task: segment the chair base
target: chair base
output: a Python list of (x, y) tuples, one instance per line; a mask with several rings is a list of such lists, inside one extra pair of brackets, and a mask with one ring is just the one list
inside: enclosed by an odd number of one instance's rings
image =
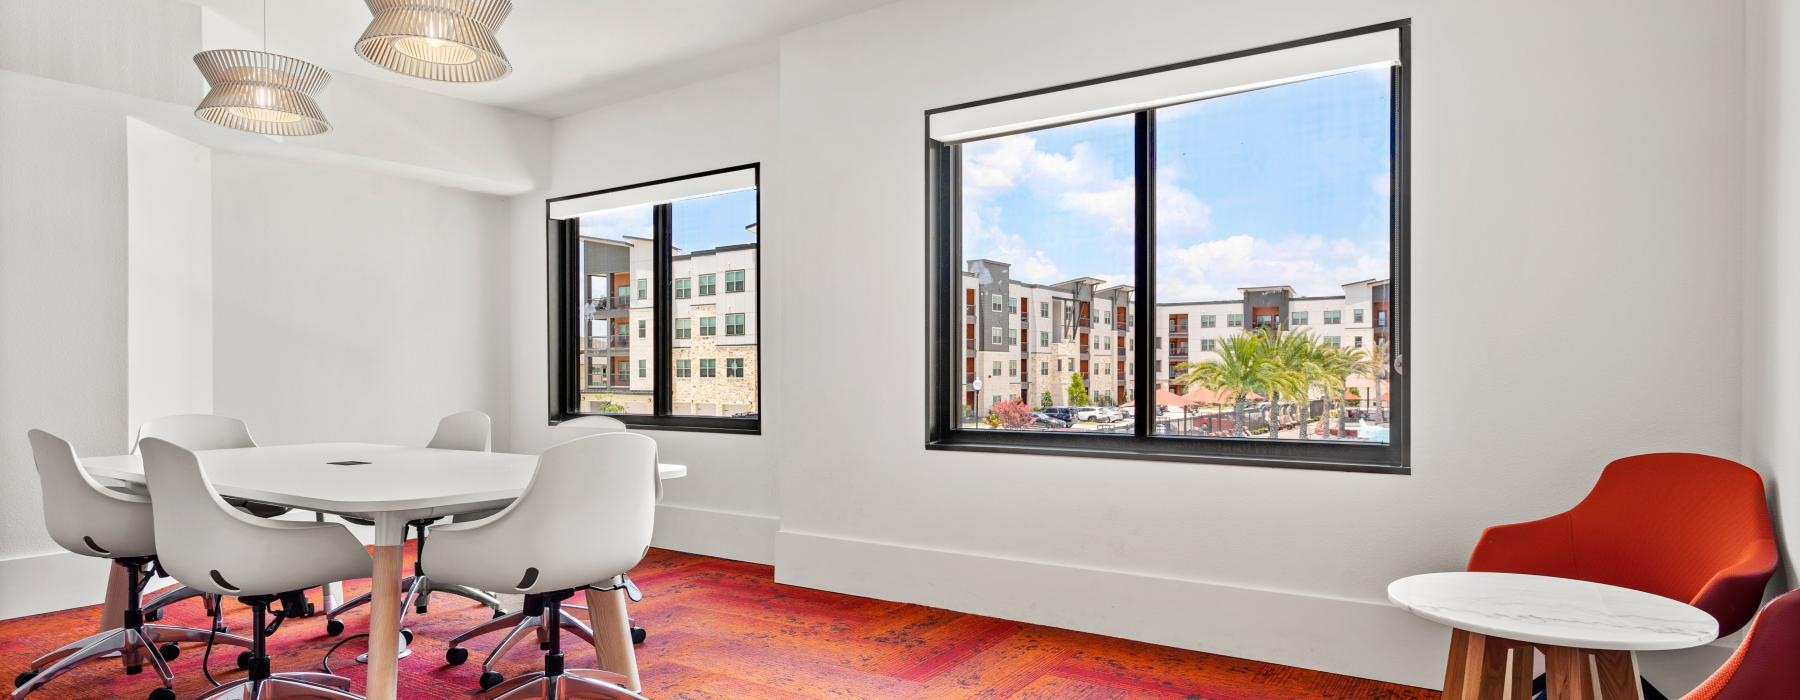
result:
[(520, 700), (531, 698), (554, 700), (594, 699), (601, 700), (647, 700), (642, 696), (623, 687), (624, 678), (616, 674), (590, 669), (566, 669), (559, 675), (550, 675), (541, 671), (519, 676), (504, 682), (486, 691), (480, 696), (486, 700)]
[[(433, 593), (456, 595), (482, 604), (501, 614), (505, 613), (503, 604), (492, 594), (465, 586), (455, 585), (434, 585), (427, 576), (407, 576), (400, 583), (404, 592), (401, 604), (402, 622), (408, 612), (416, 609), (422, 613)], [(366, 592), (329, 609), (327, 613), (327, 620), (334, 620), (351, 610), (369, 603), (372, 595)]]
[(297, 672), (276, 674), (264, 679), (241, 679), (218, 687), (200, 696), (199, 700), (285, 700), (289, 698), (322, 698), (338, 700), (362, 700), (361, 696), (349, 692), (350, 680), (345, 677), (322, 673), (303, 673)]
[[(210, 633), (204, 630), (158, 625), (144, 625), (139, 628), (116, 628), (99, 633), (57, 649), (34, 660), (27, 671), (29, 679), (14, 690), (10, 698), (23, 698), (67, 671), (86, 662), (109, 658), (121, 658), (129, 674), (148, 662), (156, 672), (165, 688), (173, 688), (172, 675), (159, 649), (161, 645), (182, 642), (206, 642)], [(247, 648), (251, 646), (251, 640), (231, 634), (216, 634), (215, 641)]]
[[(545, 629), (542, 616), (528, 614), (522, 611), (508, 614), (489, 621), (452, 639), (449, 644), (450, 650), (446, 653), (453, 658), (461, 649), (461, 644), (470, 639), (503, 629), (511, 628), (499, 645), (492, 650), (482, 665), (482, 671), (488, 672), (530, 631), (535, 631), (538, 644), (541, 648), (547, 641), (549, 630)], [(584, 623), (566, 611), (558, 611), (562, 628), (570, 631), (591, 646), (594, 642), (592, 630)]]

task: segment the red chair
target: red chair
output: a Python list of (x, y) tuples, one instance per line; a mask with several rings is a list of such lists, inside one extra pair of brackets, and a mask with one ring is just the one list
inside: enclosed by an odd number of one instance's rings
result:
[(1790, 592), (1776, 598), (1757, 617), (1749, 632), (1732, 657), (1702, 685), (1682, 700), (1758, 700), (1766, 698), (1800, 697), (1800, 665), (1794, 662), (1800, 656), (1800, 592)]
[(1721, 636), (1737, 631), (1754, 616), (1779, 559), (1761, 478), (1755, 471), (1729, 460), (1699, 454), (1659, 453), (1628, 457), (1609, 463), (1589, 495), (1569, 511), (1540, 520), (1486, 528), (1469, 560), (1468, 570), (1546, 575), (1604, 583), (1648, 592), (1692, 604), (1718, 619)]

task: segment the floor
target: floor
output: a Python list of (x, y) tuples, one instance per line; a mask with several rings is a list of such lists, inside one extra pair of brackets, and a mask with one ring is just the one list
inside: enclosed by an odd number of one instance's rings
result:
[[(1436, 698), (1432, 691), (918, 606), (823, 592), (774, 583), (771, 567), (654, 549), (633, 575), (646, 595), (631, 611), (651, 635), (638, 651), (647, 696), (654, 698), (1393, 698)], [(497, 638), (476, 641), (473, 660), (461, 667), (444, 664), (445, 640), (489, 617), (486, 610), (459, 598), (438, 597), (427, 614), (408, 619), (417, 639), (410, 657), (401, 661), (403, 698), (468, 698), (477, 687), (478, 663)], [(95, 607), (0, 621), (0, 670), (16, 674), (34, 656), (90, 632), (99, 613)], [(113, 662), (79, 668), (49, 684), (32, 698), (133, 698), (146, 696), (156, 685), (152, 672), (125, 677)], [(324, 617), (288, 620), (271, 640), (275, 670), (313, 670), (337, 639), (324, 634)], [(209, 687), (199, 669), (202, 645), (193, 645), (173, 663), (179, 697), (194, 698)], [(362, 669), (351, 660), (363, 647), (360, 638), (331, 654), (332, 667), (362, 685)], [(542, 659), (525, 643), (498, 669), (508, 676), (534, 669)], [(164, 622), (204, 627), (205, 617), (196, 600), (176, 605)], [(216, 679), (238, 678), (233, 651), (215, 655), (210, 666)], [(247, 611), (233, 603), (227, 609), (227, 621), (237, 632), (247, 628)], [(593, 666), (594, 652), (574, 645), (570, 667)], [(349, 616), (350, 634), (364, 630), (364, 612)], [(367, 586), (364, 581), (346, 584), (352, 594)]]

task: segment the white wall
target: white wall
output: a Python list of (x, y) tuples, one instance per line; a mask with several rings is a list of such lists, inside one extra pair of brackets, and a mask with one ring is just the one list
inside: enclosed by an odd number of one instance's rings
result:
[[(1440, 684), (1447, 632), (1387, 605), (1384, 585), (1406, 574), (1459, 568), (1483, 526), (1544, 516), (1573, 504), (1610, 458), (1651, 450), (1690, 450), (1739, 458), (1739, 341), (1743, 13), (1737, 4), (1660, 1), (1449, 3), (1418, 0), (1238, 2), (1167, 0), (1128, 3), (912, 0), (797, 32), (782, 41), (779, 164), (765, 179), (768, 277), (781, 281), (771, 314), (800, 321), (768, 327), (779, 343), (768, 413), (780, 460), (777, 578), (788, 583), (931, 604), (1423, 686)], [(1415, 431), (1412, 476), (924, 451), (922, 110), (1406, 17), (1414, 18), (1413, 246)], [(853, 288), (857, 308), (896, 320), (859, 328), (852, 353), (840, 324), (815, 322), (816, 305)], [(1681, 318), (1709, 318), (1707, 332), (1642, 333)], [(1500, 342), (1485, 331), (1499, 327), (1527, 330)], [(1513, 390), (1525, 380), (1550, 389), (1541, 396)], [(1678, 396), (1679, 420), (1656, 414)], [(834, 410), (853, 392), (858, 410)]]
[[(1800, 6), (1781, 0), (1749, 0), (1746, 21), (1746, 227), (1743, 324), (1746, 336), (1744, 434), (1746, 456), (1772, 473), (1779, 528), (1788, 552), (1800, 539), (1800, 407), (1793, 398), (1800, 395), (1800, 310), (1800, 213), (1800, 109)], [(1800, 583), (1800, 570), (1791, 556), (1784, 562), (1789, 588)]]
[(213, 398), (212, 191), (211, 150), (135, 119), (127, 118), (127, 378), (127, 429), (159, 416), (212, 412)]
[(39, 427), (68, 439), (81, 454), (118, 453), (126, 446), (126, 263), (127, 241), (126, 136), (124, 115), (69, 102), (37, 81), (0, 82), (0, 484), (0, 579), (0, 618), (41, 610), (18, 593), (47, 580), (45, 591), (65, 594), (48, 604), (68, 603), (69, 580), (93, 582), (80, 598), (98, 599), (104, 588), (104, 562), (78, 557), (63, 560), (44, 529), (37, 477), (26, 438), (26, 430)]
[(480, 409), (507, 425), (507, 339), (496, 331), (504, 326), (507, 200), (373, 173), (220, 152), (213, 157), (214, 403), (217, 412), (246, 419), (259, 442), (278, 443), (331, 440), (424, 444), (432, 435), (437, 417), (463, 409)]
[[(551, 144), (551, 179), (548, 189), (515, 198), (513, 210), (511, 330), (513, 410), (512, 435), (517, 450), (536, 450), (548, 445), (544, 198), (583, 192), (761, 161), (765, 179), (774, 161), (777, 70), (764, 65), (660, 94), (560, 119), (554, 123)], [(773, 562), (775, 515), (775, 471), (787, 428), (765, 413), (761, 437), (661, 431), (648, 433), (658, 440), (662, 460), (690, 465), (689, 476), (668, 483), (655, 528), (657, 546), (757, 562)], [(759, 271), (764, 310), (760, 318), (763, 357), (778, 357), (786, 343), (781, 330), (783, 316), (772, 311), (784, 282)], [(761, 368), (765, 407), (785, 386), (786, 373), (765, 360)], [(779, 228), (761, 227), (764, 263), (791, 250)]]

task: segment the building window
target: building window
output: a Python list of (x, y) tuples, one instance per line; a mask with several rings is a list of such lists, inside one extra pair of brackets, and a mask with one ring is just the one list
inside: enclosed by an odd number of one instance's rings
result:
[(1357, 308), (1359, 309), (1353, 309), (1353, 323), (1360, 324), (1364, 322), (1364, 309)]
[(1007, 329), (1008, 345), (1016, 345), (1018, 340), (1018, 331), (1015, 329)]
[(1324, 341), (1329, 345), (1333, 347), (1342, 347), (1342, 340), (1340, 336), (1325, 336)]
[(726, 335), (731, 336), (740, 336), (745, 335), (746, 331), (745, 314), (739, 313), (726, 314)]
[(1050, 362), (1040, 362), (1040, 376), (1048, 376), (1050, 373)]
[(992, 371), (991, 376), (997, 377), (1001, 375), (1002, 369), (1002, 365), (1001, 361), (996, 360), (992, 362)]
[(1364, 338), (1361, 336), (1354, 336), (1354, 348), (1364, 348)]
[(745, 360), (742, 358), (727, 358), (726, 363), (726, 376), (729, 378), (743, 378), (745, 375)]
[(699, 377), (704, 378), (717, 378), (716, 359), (709, 358), (699, 359)]
[(1002, 311), (1005, 303), (1003, 295), (997, 294), (991, 294), (991, 310), (997, 312)]
[(1049, 318), (1050, 314), (1050, 303), (1046, 301), (1040, 303), (1039, 307), (1040, 311), (1040, 317), (1045, 318)]
[(1334, 325), (1341, 324), (1341, 310), (1325, 310), (1323, 313), (1323, 324), (1328, 325)]
[(1018, 360), (1010, 360), (1008, 363), (1008, 375), (1014, 377), (1018, 376)]
[[(1391, 371), (1405, 352), (1408, 216), (1408, 68), (1402, 64), (1411, 23), (1398, 21), (1059, 87), (972, 102), (926, 112), (930, 307), (928, 447), (1393, 472), (1405, 472), (1408, 408), (1405, 377)], [(1175, 416), (1140, 410), (1128, 428), (1114, 431), (1050, 431), (1024, 424), (991, 426), (964, 411), (963, 373), (977, 351), (962, 342), (966, 281), (1047, 290), (1065, 310), (1057, 332), (1076, 335), (1081, 356), (1068, 369), (1102, 381), (1088, 390), (1089, 401), (1153, 392), (1157, 382), (1226, 399)], [(1386, 315), (1381, 349), (1318, 364), (1319, 353), (1348, 353), (1309, 331), (1312, 312), (1289, 309), (1294, 300), (1357, 299)], [(1328, 402), (1296, 400), (1347, 382), (1378, 388), (1394, 397), (1381, 424), (1348, 436), (1311, 430), (1327, 419)], [(1125, 367), (1155, 361), (1164, 344), (1157, 332), (1168, 334), (1169, 375), (1126, 375)], [(1191, 347), (1184, 308), (1215, 308), (1199, 317), (1201, 329), (1221, 328)], [(1009, 221), (1004, 238), (962, 225), (978, 213), (982, 222)], [(1070, 207), (1071, 198), (1104, 196), (1117, 207)], [(1214, 221), (1233, 221), (1230, 227), (1209, 228), (1192, 202), (1205, 202)], [(1221, 245), (1248, 246), (1256, 255), (1220, 256)], [(1345, 260), (1369, 261), (1380, 268), (1346, 273)], [(1297, 237), (1294, 221), (1327, 234)], [(1136, 324), (1129, 314), (1147, 312), (1160, 323)], [(1032, 163), (1057, 163), (1057, 172), (1046, 175)], [(1092, 232), (1110, 229), (1119, 234), (1102, 242)]]
[(1002, 332), (1002, 328), (996, 326), (990, 328), (990, 342), (993, 344), (997, 344), (1001, 343)]
[(1039, 331), (1039, 343), (1040, 347), (1048, 347), (1050, 340), (1050, 333), (1047, 331)]
[[(593, 413), (606, 413), (634, 427), (759, 433), (760, 386), (748, 377), (731, 385), (709, 388), (703, 400), (690, 383), (671, 380), (693, 377), (692, 360), (670, 356), (684, 353), (695, 335), (692, 318), (674, 318), (687, 309), (659, 301), (717, 294), (715, 270), (725, 273), (730, 290), (746, 292), (732, 302), (733, 319), (743, 318), (740, 336), (757, 337), (748, 320), (757, 317), (759, 298), (746, 282), (759, 269), (757, 165), (750, 165), (548, 199), (551, 299), (550, 421), (555, 422)], [(755, 342), (733, 343), (730, 351), (747, 365), (757, 361), (759, 349)], [(700, 315), (700, 337), (717, 333), (717, 317)], [(696, 414), (715, 405), (730, 405), (736, 417)], [(598, 387), (591, 380), (602, 365), (609, 370), (609, 384)]]

